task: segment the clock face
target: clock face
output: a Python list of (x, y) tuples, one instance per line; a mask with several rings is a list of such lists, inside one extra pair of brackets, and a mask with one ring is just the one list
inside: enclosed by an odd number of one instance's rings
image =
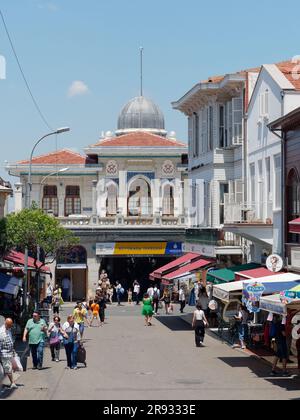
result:
[(117, 175), (118, 173), (118, 166), (116, 161), (110, 161), (107, 163), (106, 170), (107, 175)]
[(169, 161), (165, 161), (163, 165), (162, 170), (164, 175), (173, 175), (175, 171), (175, 168), (173, 162), (168, 160)]

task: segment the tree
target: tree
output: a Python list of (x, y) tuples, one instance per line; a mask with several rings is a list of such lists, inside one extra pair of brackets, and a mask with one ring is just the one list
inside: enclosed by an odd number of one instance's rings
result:
[[(59, 221), (53, 217), (46, 214), (34, 205), (29, 209), (25, 209), (18, 213), (8, 215), (6, 219), (6, 239), (9, 250), (16, 248), (22, 252), (27, 248), (29, 253), (34, 259), (34, 263), (36, 271), (36, 283), (38, 280), (40, 272), (45, 265), (55, 261), (60, 249), (69, 249), (80, 242), (72, 232), (61, 226)], [(39, 249), (44, 257), (44, 262), (38, 265)]]

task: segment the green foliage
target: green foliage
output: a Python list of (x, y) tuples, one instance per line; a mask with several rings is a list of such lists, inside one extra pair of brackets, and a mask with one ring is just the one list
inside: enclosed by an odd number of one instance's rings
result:
[(4, 218), (0, 220), (0, 257), (2, 257), (6, 252), (8, 248), (7, 237), (7, 220)]
[(35, 206), (30, 209), (25, 209), (18, 213), (9, 215), (7, 218), (6, 229), (8, 248), (18, 248), (24, 253), (26, 246), (31, 254), (37, 255), (37, 250), (39, 246), (43, 251), (46, 259), (51, 258), (55, 259), (60, 248), (68, 248), (78, 244), (78, 239), (74, 236), (72, 232), (64, 228), (57, 219), (46, 214)]

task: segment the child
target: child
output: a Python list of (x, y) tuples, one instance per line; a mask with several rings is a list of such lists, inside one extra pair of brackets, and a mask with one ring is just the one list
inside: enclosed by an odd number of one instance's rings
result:
[(131, 287), (128, 291), (128, 304), (132, 304), (132, 296), (133, 294), (132, 291)]

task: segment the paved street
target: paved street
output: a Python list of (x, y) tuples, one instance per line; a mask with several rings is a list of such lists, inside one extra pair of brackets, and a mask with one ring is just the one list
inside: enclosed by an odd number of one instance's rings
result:
[[(204, 348), (195, 348), (193, 334), (188, 324), (176, 317), (161, 317), (162, 322), (155, 320), (153, 327), (145, 327), (140, 311), (141, 307), (114, 306), (108, 312), (107, 324), (102, 329), (94, 328), (86, 330), (86, 347), (88, 355), (88, 367), (73, 371), (65, 370), (65, 353), (61, 353), (63, 361), (59, 363), (52, 363), (49, 356), (50, 351), (46, 349), (46, 359), (43, 371), (32, 371), (31, 358), (28, 362), (28, 370), (17, 380), (21, 387), (14, 392), (7, 391), (0, 397), (14, 400), (23, 399), (49, 400), (82, 399), (97, 399), (154, 400), (169, 399), (173, 400), (184, 399), (300, 399), (300, 378), (269, 378), (270, 367), (261, 361), (251, 357), (240, 350), (235, 350), (211, 336), (206, 337)], [(63, 313), (67, 314), (66, 307)]]

